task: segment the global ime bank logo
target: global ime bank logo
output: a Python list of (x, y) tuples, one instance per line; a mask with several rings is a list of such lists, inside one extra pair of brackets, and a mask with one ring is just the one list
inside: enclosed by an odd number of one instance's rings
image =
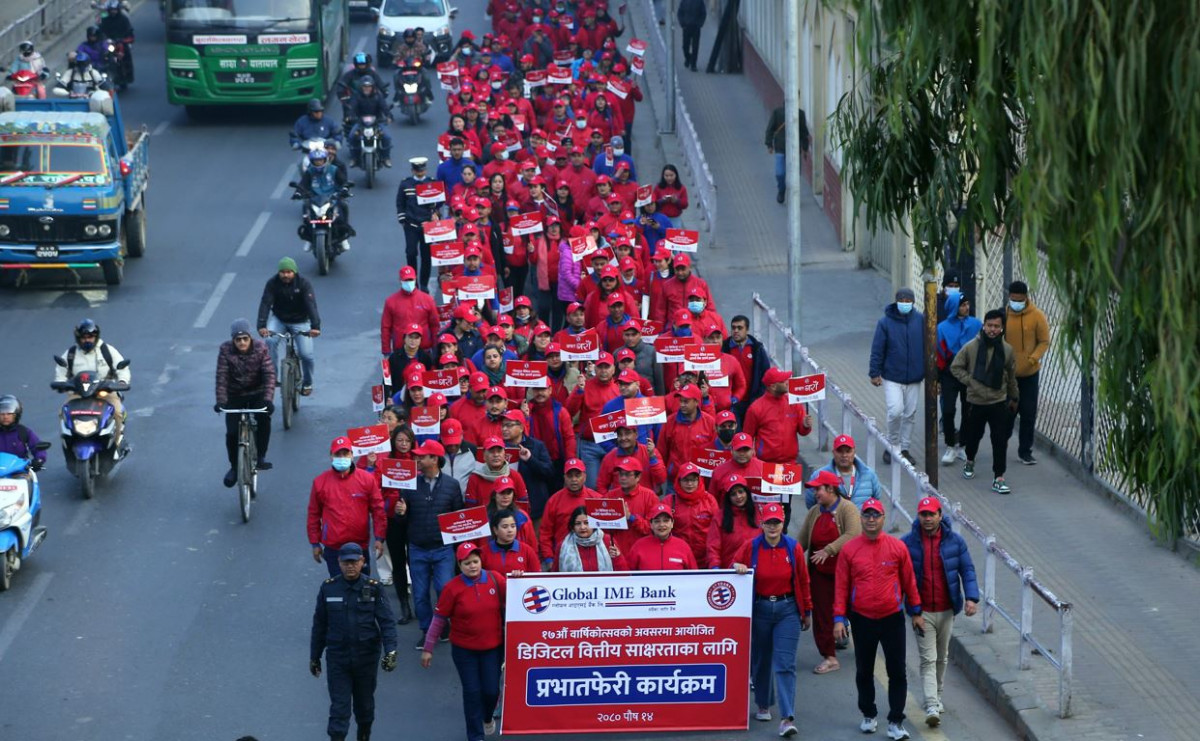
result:
[(707, 595), (708, 604), (715, 610), (722, 611), (731, 607), (736, 600), (736, 591), (733, 585), (727, 581), (719, 581), (712, 584), (708, 590)]
[(523, 606), (526, 611), (533, 614), (539, 614), (547, 610), (550, 604), (551, 596), (549, 591), (540, 585), (536, 585), (529, 588), (524, 592), (523, 599)]

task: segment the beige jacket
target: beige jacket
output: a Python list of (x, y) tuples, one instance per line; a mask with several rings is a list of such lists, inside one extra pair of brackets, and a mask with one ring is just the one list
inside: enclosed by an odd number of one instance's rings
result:
[[(834, 511), (834, 519), (841, 536), (826, 547), (832, 556), (836, 556), (848, 541), (861, 534), (861, 521), (859, 511), (850, 500), (843, 498)], [(817, 519), (821, 513), (821, 509), (819, 505), (809, 508), (799, 535), (799, 542), (807, 553), (809, 545), (813, 528)]]
[(1015, 353), (1011, 345), (1004, 341), (1001, 346), (1005, 355), (1004, 370), (1004, 379), (999, 389), (994, 389), (975, 379), (973, 375), (977, 356), (982, 344), (978, 336), (965, 345), (955, 356), (950, 369), (953, 376), (966, 387), (967, 402), (974, 405), (991, 405), (1009, 400), (1016, 401), (1019, 395), (1015, 372)]

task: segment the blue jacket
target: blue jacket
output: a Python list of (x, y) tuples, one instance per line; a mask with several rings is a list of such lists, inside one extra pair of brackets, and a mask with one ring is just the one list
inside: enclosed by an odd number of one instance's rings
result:
[(957, 352), (968, 342), (976, 337), (982, 328), (982, 322), (976, 317), (970, 315), (960, 319), (957, 314), (962, 298), (961, 294), (946, 296), (945, 305), (948, 318), (939, 323), (937, 327), (937, 356), (939, 369), (949, 372), (949, 366)]
[(436, 179), (443, 182), (448, 192), (452, 190), (454, 186), (462, 183), (462, 170), (464, 166), (469, 165), (475, 167), (477, 172), (481, 172), (480, 168), (470, 159), (464, 157), (456, 161), (452, 158), (446, 160), (437, 166)]
[[(854, 462), (853, 491), (848, 493), (854, 505), (860, 508), (864, 502), (871, 498), (881, 498), (882, 490), (880, 481), (875, 471), (856, 457)], [(815, 490), (811, 488), (806, 488), (806, 506), (810, 508), (816, 505)], [(818, 471), (829, 471), (840, 477), (835, 462), (832, 461)]]
[(653, 219), (656, 225), (655, 227), (642, 226), (640, 222), (640, 215), (637, 222), (648, 245), (655, 245), (666, 237), (666, 230), (672, 228), (669, 218), (659, 212), (645, 215)]
[(616, 163), (625, 162), (628, 166), (630, 170), (631, 179), (637, 181), (637, 174), (636, 167), (632, 158), (628, 154), (614, 155), (612, 167), (607, 165), (605, 159), (605, 154), (602, 152), (594, 158), (592, 169), (597, 176), (606, 175), (611, 178), (615, 178)]
[[(943, 519), (941, 527), (940, 553), (954, 615), (962, 611), (964, 600), (964, 590), (966, 599), (978, 603), (980, 599), (974, 566), (966, 543), (962, 536), (953, 531), (948, 520)], [(913, 523), (912, 530), (901, 538), (909, 550), (919, 590), (922, 589), (924, 548), (922, 544), (922, 532), (919, 521)]]
[(916, 383), (924, 379), (924, 315), (915, 309), (905, 316), (901, 314), (893, 302), (885, 308), (884, 316), (878, 320), (870, 353), (869, 378), (881, 377), (885, 380), (902, 384)]
[(342, 137), (340, 125), (325, 116), (320, 120), (316, 120), (306, 113), (297, 119), (289, 136), (289, 142), (292, 147), (297, 147), (304, 141), (312, 139), (332, 139), (340, 142)]

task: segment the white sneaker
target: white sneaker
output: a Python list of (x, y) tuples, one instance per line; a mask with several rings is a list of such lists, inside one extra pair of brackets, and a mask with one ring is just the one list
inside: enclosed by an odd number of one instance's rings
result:
[(967, 455), (965, 452), (965, 448), (961, 445), (955, 446), (956, 456), (959, 461), (967, 461)]
[(956, 448), (950, 445), (945, 451), (941, 458), (941, 464), (945, 466), (950, 465), (956, 460), (957, 456)]
[(493, 735), (496, 730), (496, 724), (494, 720), (489, 720), (491, 721), (485, 722), (483, 727), (485, 735)]
[(864, 717), (860, 724), (860, 731), (865, 734), (875, 733), (877, 729), (877, 720), (873, 717)]
[(772, 717), (769, 709), (765, 708), (758, 708), (755, 714), (755, 719), (758, 721), (770, 721)]
[(902, 723), (889, 723), (887, 734), (888, 738), (894, 740), (909, 739), (911, 734), (903, 727)]
[(343, 240), (340, 244), (341, 252), (348, 252), (351, 248), (349, 240)]
[(934, 706), (931, 706), (925, 709), (925, 721), (928, 727), (936, 727), (940, 725), (940, 713), (938, 708)]

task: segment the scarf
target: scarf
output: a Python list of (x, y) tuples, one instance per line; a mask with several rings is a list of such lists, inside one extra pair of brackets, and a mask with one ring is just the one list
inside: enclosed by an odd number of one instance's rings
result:
[(579, 553), (578, 546), (586, 546), (595, 548), (598, 571), (608, 572), (613, 570), (612, 561), (609, 553), (603, 542), (604, 531), (597, 528), (593, 530), (592, 535), (585, 539), (581, 539), (573, 532), (567, 535), (560, 548), (559, 561), (559, 572), (583, 572), (583, 567)]
[(510, 476), (510, 464), (506, 461), (500, 469), (494, 471), (485, 465), (480, 465), (475, 474), (487, 481), (493, 483), (499, 478), (505, 476)]
[(491, 385), (500, 386), (505, 386), (506, 370), (506, 360), (502, 358), (499, 368), (493, 370), (484, 365), (480, 368), (488, 378)]
[[(994, 389), (1000, 389), (1003, 384), (1005, 360), (1003, 334), (991, 339), (981, 330), (979, 336), (980, 346), (972, 374), (973, 378), (988, 387)], [(991, 352), (991, 361), (987, 360), (989, 351)]]

